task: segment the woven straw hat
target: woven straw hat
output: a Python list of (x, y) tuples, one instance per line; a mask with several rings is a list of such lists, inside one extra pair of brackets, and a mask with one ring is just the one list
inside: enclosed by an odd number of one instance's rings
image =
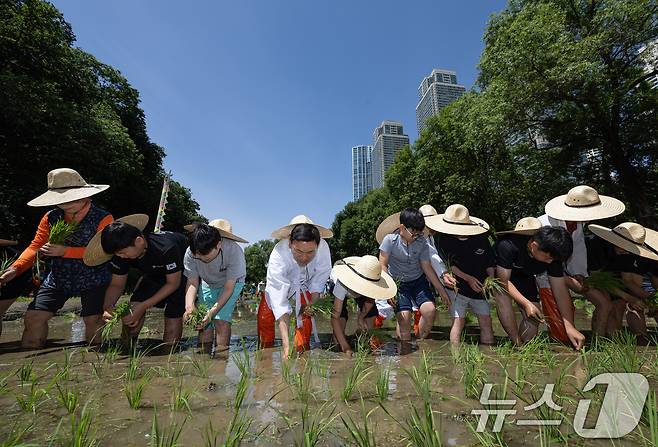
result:
[(592, 187), (585, 185), (580, 185), (571, 189), (567, 194), (556, 197), (550, 200), (545, 206), (545, 211), (547, 215), (555, 219), (567, 221), (582, 222), (608, 218), (616, 216), (624, 212), (625, 206), (621, 201), (612, 197), (601, 195)]
[(369, 255), (361, 257), (350, 257), (342, 259), (336, 262), (333, 269), (337, 279), (347, 288), (362, 296), (378, 300), (384, 300), (389, 299), (397, 294), (397, 285), (391, 276), (382, 270), (379, 260), (376, 257)]
[(461, 236), (472, 236), (486, 233), (489, 229), (488, 223), (481, 219), (471, 216), (468, 209), (464, 205), (458, 204), (451, 204), (446, 210), (444, 214), (440, 214), (428, 217), (425, 220), (428, 227), (437, 232), (447, 234)]
[(294, 227), (300, 224), (309, 224), (315, 226), (319, 230), (321, 238), (327, 239), (333, 237), (333, 232), (329, 229), (319, 225), (315, 224), (311, 219), (304, 215), (299, 215), (292, 218), (289, 224), (282, 227), (272, 232), (271, 235), (273, 238), (280, 239), (285, 239), (289, 237)]
[(27, 203), (28, 206), (36, 207), (57, 205), (93, 196), (109, 188), (109, 185), (104, 185), (88, 184), (77, 171), (67, 168), (59, 168), (49, 172), (47, 176), (48, 191), (35, 198)]
[(539, 219), (534, 217), (524, 217), (519, 220), (516, 224), (514, 230), (499, 231), (495, 234), (499, 235), (508, 234), (529, 235), (532, 236), (543, 226)]
[[(233, 240), (237, 242), (244, 243), (248, 243), (248, 241), (234, 234), (232, 230), (232, 225), (229, 220), (223, 219), (214, 219), (207, 224), (217, 229), (220, 233), (222, 237)], [(197, 224), (196, 223), (192, 224), (184, 225), (184, 229), (189, 232), (193, 232)]]
[(598, 225), (593, 224), (588, 226), (589, 230), (597, 236), (616, 246), (636, 255), (653, 260), (658, 260), (658, 232), (644, 227), (639, 224), (631, 222), (625, 222), (611, 229)]
[[(83, 260), (86, 265), (91, 266), (97, 266), (110, 260), (113, 255), (105, 252), (102, 247), (101, 238), (102, 231), (98, 231), (89, 242), (85, 250)], [(132, 214), (115, 220), (117, 221), (124, 222), (137, 228), (142, 232), (148, 223), (149, 217), (145, 214)]]

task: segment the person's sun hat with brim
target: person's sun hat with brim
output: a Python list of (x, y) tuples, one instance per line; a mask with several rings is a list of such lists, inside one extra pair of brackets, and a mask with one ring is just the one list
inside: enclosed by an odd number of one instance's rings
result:
[[(227, 238), (240, 243), (248, 243), (248, 241), (234, 234), (233, 235), (232, 225), (229, 220), (223, 219), (214, 219), (207, 224), (217, 229), (223, 238)], [(193, 232), (197, 224), (197, 223), (192, 224), (184, 225), (184, 229), (189, 232)]]
[(376, 240), (380, 245), (386, 235), (394, 232), (399, 229), (400, 223), (400, 211), (385, 218), (379, 225), (376, 231)]
[[(438, 213), (434, 207), (431, 205), (427, 204), (420, 207), (419, 210), (425, 219), (432, 216), (438, 215)], [(430, 228), (426, 225), (424, 230), (424, 234), (426, 237), (430, 235)]]
[[(98, 231), (89, 242), (85, 250), (83, 261), (88, 266), (98, 266), (108, 261), (112, 258), (113, 254), (107, 253), (102, 249), (101, 239), (102, 231)], [(128, 224), (137, 228), (142, 232), (147, 225), (149, 218), (147, 214), (132, 214), (115, 220)]]
[(397, 293), (397, 285), (391, 276), (382, 270), (381, 265), (376, 257), (369, 255), (361, 257), (347, 257), (336, 262), (334, 266), (334, 272), (338, 281), (346, 288), (362, 296), (378, 300), (386, 300), (394, 297)]
[(631, 253), (651, 260), (658, 261), (658, 232), (644, 227), (639, 224), (631, 222), (625, 222), (611, 229), (609, 228), (594, 224), (588, 225), (588, 229), (597, 236), (616, 246), (625, 250)]
[(88, 184), (78, 172), (72, 169), (66, 168), (53, 169), (48, 173), (47, 178), (48, 191), (40, 195), (26, 204), (32, 207), (52, 206), (87, 198), (99, 193), (109, 188), (109, 185), (92, 184)]
[(1, 239), (0, 240), (0, 247), (14, 246), (18, 244), (18, 242), (13, 240)]
[(512, 234), (530, 236), (534, 235), (543, 225), (539, 219), (535, 217), (524, 217), (519, 220), (516, 224), (513, 230), (500, 231), (495, 234), (500, 235), (507, 235)]
[(489, 226), (487, 222), (481, 219), (471, 216), (468, 209), (464, 205), (458, 204), (453, 204), (447, 207), (445, 213), (427, 217), (424, 219), (428, 228), (440, 233), (461, 236), (473, 236), (483, 234), (489, 231)]
[(545, 213), (549, 216), (555, 219), (567, 221), (582, 222), (604, 219), (616, 216), (623, 213), (625, 209), (624, 203), (619, 200), (612, 197), (601, 195), (592, 187), (585, 185), (580, 185), (573, 188), (565, 195), (558, 196), (550, 200), (545, 206)]
[(290, 235), (293, 229), (298, 225), (303, 224), (307, 224), (311, 225), (315, 227), (319, 230), (321, 238), (325, 239), (333, 237), (333, 232), (329, 229), (314, 223), (311, 219), (304, 215), (299, 215), (292, 218), (289, 224), (282, 227), (272, 232), (271, 235), (273, 238), (280, 239), (287, 239)]

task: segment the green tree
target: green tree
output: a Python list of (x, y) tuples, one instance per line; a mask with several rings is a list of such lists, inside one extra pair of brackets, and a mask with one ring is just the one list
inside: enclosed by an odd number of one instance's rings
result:
[(269, 260), (269, 257), (277, 242), (277, 241), (270, 239), (261, 240), (245, 248), (246, 272), (246, 282), (256, 284), (261, 281), (265, 281), (267, 272), (267, 264)]

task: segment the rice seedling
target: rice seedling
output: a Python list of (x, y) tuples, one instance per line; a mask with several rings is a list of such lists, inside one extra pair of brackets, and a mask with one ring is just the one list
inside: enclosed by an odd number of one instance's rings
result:
[(241, 350), (233, 354), (232, 357), (233, 361), (240, 372), (242, 376), (251, 377), (252, 371), (252, 365), (250, 355), (243, 341), (243, 346)]
[(191, 390), (184, 388), (182, 378), (174, 385), (171, 400), (171, 409), (174, 411), (181, 411), (186, 410), (190, 415), (192, 414), (190, 406), (189, 401), (192, 396), (193, 392)]
[(589, 379), (601, 373), (614, 372), (639, 373), (644, 366), (646, 359), (642, 356), (637, 355), (636, 337), (628, 331), (621, 331), (613, 335), (610, 339), (598, 337), (595, 341), (591, 350), (582, 356), (588, 356), (584, 359)]
[(58, 394), (58, 399), (61, 405), (66, 409), (69, 414), (73, 414), (76, 409), (78, 405), (79, 399), (79, 393), (78, 393), (67, 388), (63, 388), (59, 383), (55, 383)]
[(13, 424), (13, 425), (10, 431), (5, 439), (0, 441), (0, 447), (38, 447), (38, 445), (36, 444), (27, 443), (23, 442), (23, 438), (33, 429), (34, 423), (32, 422), (25, 426), (20, 426), (18, 422)]
[(489, 276), (483, 281), (482, 294), (489, 302), (495, 301), (495, 297), (499, 295), (506, 294), (507, 290), (503, 285), (499, 278), (492, 277)]
[[(6, 270), (15, 262), (16, 258), (15, 256), (10, 256), (6, 253), (3, 253), (3, 255), (0, 259), (0, 274), (1, 274)], [(0, 296), (2, 296), (2, 288), (0, 288)]]
[(39, 387), (35, 380), (30, 385), (28, 394), (24, 396), (22, 395), (16, 395), (15, 397), (18, 404), (22, 411), (26, 413), (31, 413), (36, 414), (36, 411), (42, 400), (44, 396), (47, 396), (47, 393), (45, 389)]
[(155, 407), (154, 409), (149, 447), (173, 447), (182, 446), (183, 444), (179, 442), (182, 431), (187, 420), (187, 418), (180, 422), (175, 420), (168, 423), (165, 427), (161, 427), (158, 421), (157, 410)]
[(649, 431), (648, 436), (644, 434), (644, 431), (641, 431), (641, 439), (644, 445), (649, 446), (654, 446), (658, 445), (658, 411), (656, 391), (654, 390), (649, 393), (644, 409), (643, 422), (648, 425)]
[(621, 278), (616, 274), (612, 272), (597, 270), (599, 271), (592, 271), (589, 277), (585, 279), (585, 285), (591, 288), (613, 293), (619, 289), (623, 289), (625, 287)]
[(376, 431), (376, 427), (371, 427), (369, 420), (370, 415), (376, 410), (376, 407), (367, 412), (366, 410), (364, 400), (361, 398), (360, 402), (361, 406), (361, 423), (357, 424), (348, 414), (346, 419), (341, 414), (340, 418), (348, 433), (352, 441), (359, 447), (375, 447), (377, 443), (375, 435)]
[[(501, 419), (502, 425), (493, 431), (486, 430), (486, 427), (482, 427), (484, 431), (479, 431), (478, 423), (476, 425), (470, 417), (467, 421), (469, 429), (478, 442), (478, 445), (489, 447), (507, 447), (507, 443), (504, 439), (504, 433), (505, 423), (504, 419)], [(506, 373), (502, 389), (500, 392), (494, 390), (492, 385), (487, 396), (489, 401), (496, 400), (507, 400), (510, 379)], [(496, 412), (500, 407), (490, 404), (484, 404), (486, 410)], [(514, 405), (514, 401), (511, 401), (510, 405)], [(495, 419), (494, 424), (497, 422)]]
[[(321, 438), (330, 427), (338, 415), (334, 415), (335, 409), (335, 405), (329, 412), (328, 409), (330, 403), (325, 401), (319, 408), (312, 410), (307, 403), (301, 410), (300, 417), (300, 423), (299, 437), (294, 439), (294, 443), (296, 447), (314, 447), (320, 442)], [(284, 419), (290, 429), (294, 431), (294, 427), (289, 417), (284, 417)]]
[(195, 309), (188, 320), (185, 321), (186, 325), (190, 328), (195, 329), (199, 326), (206, 316), (208, 312), (208, 309), (206, 305), (201, 303)]
[(381, 403), (388, 399), (390, 388), (390, 366), (383, 366), (379, 371), (376, 383), (376, 393), (378, 398)]
[(323, 316), (329, 318), (333, 313), (334, 307), (334, 303), (333, 298), (329, 295), (323, 295), (323, 296), (306, 308), (309, 315), (318, 315)]
[(29, 361), (31, 362), (22, 364), (20, 368), (16, 371), (16, 375), (20, 381), (20, 386), (23, 387), (27, 383), (33, 382), (36, 378), (34, 371), (33, 365), (33, 361)]
[(93, 447), (100, 446), (100, 441), (95, 436), (95, 431), (93, 428), (93, 416), (88, 407), (88, 402), (81, 410), (79, 418), (73, 413), (71, 414), (70, 419), (71, 426), (70, 427), (70, 441), (67, 445), (74, 447)]
[(291, 373), (292, 367), (292, 362), (285, 359), (281, 359), (281, 375), (283, 380), (285, 384), (291, 385), (292, 383), (292, 377)]
[(48, 242), (55, 245), (64, 245), (71, 240), (70, 239), (73, 234), (77, 229), (79, 224), (76, 222), (72, 222), (68, 223), (63, 220), (65, 219), (60, 219), (50, 227), (50, 232)]
[(137, 381), (132, 381), (124, 378), (124, 392), (128, 401), (130, 408), (134, 409), (138, 409), (140, 405), (143, 392), (145, 386), (151, 381), (151, 376), (150, 371), (143, 375), (141, 379)]
[(351, 370), (347, 375), (341, 393), (341, 398), (346, 402), (350, 399), (355, 389), (369, 376), (372, 371), (367, 369), (365, 365), (366, 361), (366, 355), (358, 352)]
[(204, 355), (193, 354), (192, 356), (187, 356), (192, 366), (193, 371), (196, 376), (203, 378), (209, 378), (209, 372), (211, 365), (210, 358)]
[(465, 396), (478, 399), (482, 387), (487, 376), (487, 371), (485, 365), (485, 357), (479, 349), (477, 345), (462, 344), (457, 360), (462, 369), (461, 374), (461, 381), (464, 385)]
[(236, 397), (233, 403), (233, 416), (226, 430), (224, 443), (222, 445), (226, 447), (235, 447), (239, 446), (248, 433), (250, 428), (253, 423), (253, 419), (245, 412), (241, 410), (245, 398), (248, 390), (249, 379), (245, 376), (242, 376), (238, 384), (236, 392)]
[(132, 313), (129, 301), (123, 301), (117, 305), (112, 313), (112, 318), (106, 322), (103, 326), (101, 330), (101, 339), (105, 342), (109, 341), (111, 337), (113, 331), (115, 327), (119, 325), (123, 317), (127, 315)]
[(109, 344), (106, 348), (104, 352), (104, 360), (106, 364), (113, 364), (121, 353), (123, 348), (118, 344)]
[(293, 373), (291, 377), (291, 385), (295, 393), (297, 399), (303, 403), (307, 404), (312, 394), (311, 387), (311, 369), (306, 362), (304, 368), (300, 371)]
[(428, 392), (422, 394), (422, 413), (410, 402), (411, 413), (409, 417), (401, 422), (394, 417), (384, 406), (380, 404), (383, 409), (393, 420), (399, 424), (403, 431), (408, 445), (434, 447), (442, 447), (440, 424), (435, 420), (434, 411), (431, 404)]

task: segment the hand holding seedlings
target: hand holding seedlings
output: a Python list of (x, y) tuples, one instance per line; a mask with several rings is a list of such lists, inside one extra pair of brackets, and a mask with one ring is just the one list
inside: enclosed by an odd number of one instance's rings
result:
[(465, 275), (465, 280), (468, 284), (471, 289), (475, 292), (481, 292), (483, 287), (483, 285), (478, 279), (471, 275)]
[[(200, 326), (208, 314), (208, 310), (205, 304), (201, 304), (197, 307), (196, 307), (190, 312), (185, 321), (186, 325), (197, 330), (201, 330), (206, 326)], [(207, 319), (210, 320), (210, 318)]]
[(455, 276), (450, 272), (446, 271), (441, 276), (443, 283), (447, 286), (451, 288), (455, 288), (457, 283)]
[(527, 317), (533, 321), (537, 324), (544, 323), (544, 319), (542, 314), (538, 307), (534, 304), (532, 302), (528, 302), (524, 307), (525, 312)]
[(137, 326), (144, 315), (146, 311), (146, 307), (145, 307), (144, 303), (138, 302), (133, 304), (131, 310), (129, 314), (123, 316), (122, 320), (124, 325), (130, 328), (133, 328)]
[(67, 246), (55, 244), (48, 242), (39, 249), (40, 253), (46, 256), (53, 257), (59, 257), (63, 256), (66, 250)]
[(105, 324), (102, 329), (101, 334), (102, 340), (106, 341), (110, 339), (114, 327), (116, 327), (123, 317), (132, 313), (130, 302), (124, 301), (115, 307), (112, 312), (107, 310), (104, 312), (103, 319), (105, 320)]

